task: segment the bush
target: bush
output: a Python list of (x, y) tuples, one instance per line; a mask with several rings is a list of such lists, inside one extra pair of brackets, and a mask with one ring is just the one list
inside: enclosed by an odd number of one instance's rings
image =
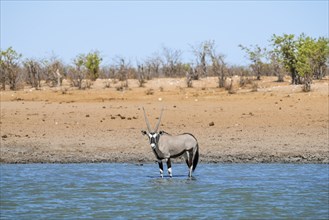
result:
[(257, 92), (258, 90), (258, 83), (256, 82), (254, 82), (252, 83), (251, 92)]
[(151, 88), (149, 89), (148, 89), (145, 91), (146, 95), (153, 95), (154, 94), (154, 90)]

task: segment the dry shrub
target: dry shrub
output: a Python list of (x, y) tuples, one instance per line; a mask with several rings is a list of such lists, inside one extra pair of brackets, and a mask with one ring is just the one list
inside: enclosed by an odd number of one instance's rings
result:
[(86, 79), (84, 84), (84, 88), (86, 89), (90, 89), (93, 84), (93, 83), (90, 79)]
[(253, 84), (253, 80), (248, 77), (245, 77), (241, 76), (240, 79), (240, 83), (239, 81), (240, 87), (244, 87), (248, 85), (252, 85)]
[(230, 78), (226, 79), (226, 80), (224, 84), (224, 88), (228, 91), (229, 94), (236, 94), (237, 92), (237, 87), (235, 82), (234, 84), (234, 80)]
[(109, 79), (105, 81), (104, 84), (104, 88), (111, 88), (111, 84), (110, 79)]
[(68, 88), (64, 87), (61, 88), (61, 92), (63, 95), (67, 94), (68, 90)]
[(259, 87), (257, 82), (254, 82), (252, 83), (251, 92), (257, 92)]
[(237, 92), (237, 88), (234, 88), (236, 87), (232, 84), (229, 89), (228, 92), (230, 94), (236, 94)]
[(304, 92), (309, 92), (311, 91), (311, 87), (312, 79), (311, 77), (305, 77), (304, 80), (302, 90)]
[(117, 91), (123, 91), (124, 89), (125, 88), (121, 85), (119, 86), (117, 86), (115, 87)]
[(24, 88), (24, 82), (22, 81), (20, 81), (16, 83), (14, 91), (15, 90), (23, 90)]
[(115, 87), (117, 91), (122, 91), (126, 89), (128, 89), (128, 81), (122, 81), (120, 86), (117, 86)]
[(151, 87), (149, 90), (148, 88), (145, 92), (146, 95), (153, 95), (154, 93), (154, 91)]
[(227, 89), (229, 91), (231, 88), (233, 84), (233, 80), (231, 78), (227, 78), (224, 83), (224, 87), (226, 91)]

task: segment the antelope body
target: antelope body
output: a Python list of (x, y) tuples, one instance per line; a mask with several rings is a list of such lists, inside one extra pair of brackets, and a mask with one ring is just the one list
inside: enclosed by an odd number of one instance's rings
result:
[(143, 108), (145, 120), (147, 125), (148, 131), (142, 131), (142, 134), (148, 136), (152, 150), (156, 157), (159, 165), (160, 172), (160, 176), (163, 177), (163, 159), (167, 162), (168, 173), (172, 178), (171, 160), (169, 159), (183, 156), (189, 169), (188, 177), (192, 177), (192, 173), (195, 169), (198, 163), (199, 157), (199, 148), (198, 143), (196, 139), (192, 134), (186, 133), (174, 136), (167, 133), (163, 131), (158, 131), (163, 111), (162, 109), (159, 120), (154, 130), (151, 130), (151, 128), (145, 112), (144, 108)]

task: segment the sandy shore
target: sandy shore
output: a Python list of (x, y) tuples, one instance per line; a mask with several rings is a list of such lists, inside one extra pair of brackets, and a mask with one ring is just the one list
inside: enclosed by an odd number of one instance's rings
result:
[[(236, 89), (236, 94), (230, 94), (223, 89), (216, 88), (217, 78), (207, 78), (194, 82), (193, 88), (186, 88), (184, 79), (155, 79), (147, 82), (144, 88), (139, 88), (134, 80), (129, 81), (129, 90), (117, 91), (113, 83), (111, 88), (104, 88), (104, 81), (98, 79), (90, 90), (79, 91), (71, 88), (66, 84), (61, 88), (45, 88), (38, 91), (27, 87), (21, 91), (1, 91), (1, 163), (46, 163), (105, 162), (126, 162), (139, 163), (154, 162), (155, 158), (148, 143), (148, 139), (139, 132), (146, 129), (141, 106), (145, 107), (151, 123), (155, 124), (161, 108), (165, 108), (160, 129), (172, 134), (189, 132), (195, 135), (200, 144), (200, 162), (257, 163), (329, 163), (328, 117), (328, 79), (314, 82), (312, 93), (303, 93), (300, 86), (289, 85), (288, 79), (283, 83), (276, 83), (274, 78), (268, 77), (257, 83), (259, 87), (257, 92), (251, 92), (251, 88)], [(174, 162), (180, 162), (179, 158)]]

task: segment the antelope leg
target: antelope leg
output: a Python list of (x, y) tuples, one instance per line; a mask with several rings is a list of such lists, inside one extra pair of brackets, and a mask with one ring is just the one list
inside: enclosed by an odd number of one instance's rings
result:
[(193, 152), (188, 151), (186, 152), (187, 156), (187, 159), (186, 159), (189, 170), (188, 176), (190, 177), (192, 176), (193, 164), (193, 159), (192, 161), (193, 157)]
[(158, 162), (160, 173), (161, 178), (163, 178), (163, 164), (161, 160), (158, 161)]
[(171, 178), (172, 177), (172, 173), (171, 162), (170, 158), (167, 159), (167, 163), (168, 173)]

